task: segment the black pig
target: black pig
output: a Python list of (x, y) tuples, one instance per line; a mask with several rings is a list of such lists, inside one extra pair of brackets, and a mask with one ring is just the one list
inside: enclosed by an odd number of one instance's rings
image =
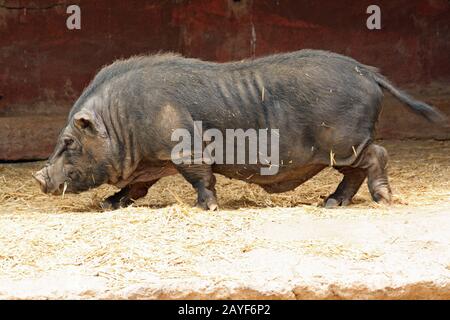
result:
[[(34, 175), (44, 192), (55, 194), (84, 191), (108, 183), (122, 189), (101, 203), (104, 208), (118, 208), (146, 195), (149, 187), (164, 176), (181, 173), (198, 192), (198, 206), (213, 210), (217, 208), (214, 173), (260, 185), (268, 192), (282, 192), (294, 189), (328, 166), (333, 166), (345, 176), (335, 191), (325, 201), (326, 208), (349, 204), (367, 176), (370, 194), (376, 202), (390, 203), (391, 195), (386, 168), (388, 157), (385, 149), (373, 143), (375, 125), (379, 116), (384, 88), (415, 112), (434, 122), (446, 121), (444, 116), (427, 104), (415, 100), (396, 88), (374, 68), (360, 63), (351, 58), (330, 52), (313, 50), (302, 50), (296, 52), (274, 55), (257, 59), (230, 63), (214, 63), (168, 54), (135, 57), (117, 61), (101, 70), (76, 102), (58, 139), (56, 147), (46, 166)], [(194, 121), (202, 121), (202, 129), (216, 129), (224, 133), (228, 129), (279, 129), (279, 162), (276, 175), (262, 175), (259, 169), (265, 164), (220, 164), (216, 163), (174, 164), (171, 153), (178, 141), (172, 141), (171, 136), (175, 129), (184, 128), (196, 136)]]

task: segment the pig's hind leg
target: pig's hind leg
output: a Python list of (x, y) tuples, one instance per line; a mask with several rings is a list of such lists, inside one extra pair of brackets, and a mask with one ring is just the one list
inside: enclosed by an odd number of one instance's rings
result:
[(358, 190), (367, 175), (367, 184), (373, 200), (379, 203), (390, 204), (391, 202), (392, 194), (388, 179), (386, 165), (387, 167), (388, 155), (384, 147), (374, 144), (369, 144), (363, 151), (356, 162), (349, 167), (345, 167), (339, 170), (344, 174), (344, 178), (334, 193), (328, 197), (324, 206), (329, 208), (350, 203), (351, 199)]
[(324, 205), (328, 208), (336, 207), (341, 205), (344, 206), (349, 204), (363, 182), (366, 176), (369, 190), (374, 201), (379, 203), (390, 204), (392, 195), (388, 180), (387, 171), (386, 167), (388, 158), (387, 152), (384, 147), (374, 144), (369, 144), (364, 150), (356, 162), (350, 167), (336, 168), (345, 175), (335, 192), (326, 199)]
[(325, 200), (324, 205), (327, 208), (332, 208), (340, 206), (346, 206), (350, 204), (353, 197), (357, 192), (365, 179), (367, 175), (367, 171), (361, 168), (344, 167), (340, 168), (335, 168), (344, 175), (343, 179), (340, 183), (335, 192), (332, 194)]
[(177, 166), (178, 171), (182, 174), (185, 179), (196, 189), (198, 197), (197, 202), (197, 207), (207, 210), (217, 210), (218, 206), (216, 196), (215, 186), (216, 180), (214, 175), (213, 175), (211, 166), (206, 164), (194, 164), (192, 165), (185, 164)]
[(148, 193), (148, 189), (155, 183), (159, 180), (155, 180), (150, 182), (141, 182), (129, 185), (123, 188), (118, 192), (111, 196), (110, 196), (100, 203), (101, 208), (105, 210), (115, 210), (121, 208), (126, 207), (132, 204), (136, 200), (143, 197)]
[(362, 168), (367, 170), (369, 190), (374, 201), (385, 204), (391, 204), (392, 193), (389, 185), (386, 166), (387, 168), (388, 155), (386, 150), (384, 147), (374, 144), (370, 144), (365, 150), (359, 162), (358, 167)]

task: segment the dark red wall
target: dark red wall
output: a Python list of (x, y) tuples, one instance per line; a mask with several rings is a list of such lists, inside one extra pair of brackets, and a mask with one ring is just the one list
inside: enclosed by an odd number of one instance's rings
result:
[[(82, 90), (101, 67), (120, 57), (160, 51), (177, 51), (187, 56), (220, 61), (226, 61), (307, 48), (326, 49), (349, 55), (365, 63), (379, 67), (385, 75), (417, 96), (450, 114), (450, 2), (446, 0), (324, 1), (260, 0), (124, 1), (120, 0), (28, 1), (7, 1), (0, 1), (0, 96), (0, 159), (22, 159), (45, 158), (52, 149), (57, 134), (69, 109)], [(407, 112), (404, 108), (388, 97), (379, 128), (379, 136), (389, 138), (420, 137), (450, 138), (450, 132), (430, 125)], [(371, 4), (378, 4), (382, 11), (382, 30), (371, 31), (366, 28), (366, 9)], [(81, 8), (81, 30), (67, 30), (66, 25), (66, 6), (77, 2)]]

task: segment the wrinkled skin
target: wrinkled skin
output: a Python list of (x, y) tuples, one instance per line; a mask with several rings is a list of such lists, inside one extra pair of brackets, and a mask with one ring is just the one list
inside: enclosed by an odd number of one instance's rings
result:
[[(271, 194), (294, 189), (330, 165), (330, 154), (333, 154), (332, 166), (343, 174), (343, 179), (333, 194), (326, 198), (324, 205), (329, 208), (348, 205), (366, 178), (373, 200), (382, 203), (391, 203), (391, 191), (386, 170), (388, 157), (385, 149), (373, 143), (375, 127), (381, 109), (382, 89), (386, 90), (409, 107), (413, 111), (431, 121), (442, 122), (444, 117), (430, 106), (414, 99), (397, 89), (374, 68), (362, 64), (348, 57), (324, 51), (302, 50), (297, 52), (275, 55), (254, 60), (221, 64), (185, 58), (170, 54), (139, 57), (118, 61), (100, 71), (73, 106), (66, 125), (59, 136), (55, 150), (45, 167), (34, 175), (43, 192), (54, 194), (65, 192), (78, 193), (107, 183), (122, 189), (101, 203), (104, 209), (116, 209), (130, 204), (135, 200), (146, 195), (148, 188), (163, 177), (179, 173), (197, 190), (199, 208), (214, 210), (218, 208), (215, 187), (215, 173), (259, 185)], [(231, 165), (217, 164), (175, 165), (171, 160), (171, 151), (178, 141), (171, 141), (171, 132), (182, 127), (195, 136), (194, 122), (200, 119), (205, 130), (214, 128), (224, 133), (226, 129), (279, 129), (280, 140), (279, 153), (280, 165), (277, 175), (265, 176), (260, 174), (260, 165)]]

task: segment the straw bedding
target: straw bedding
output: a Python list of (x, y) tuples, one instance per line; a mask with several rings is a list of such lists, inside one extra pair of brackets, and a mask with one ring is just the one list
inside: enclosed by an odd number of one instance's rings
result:
[[(371, 200), (365, 183), (354, 199), (354, 204), (347, 209), (327, 210), (318, 206), (328, 194), (333, 192), (342, 177), (332, 169), (326, 170), (293, 191), (280, 194), (268, 194), (259, 187), (219, 176), (217, 186), (220, 212), (205, 212), (191, 207), (195, 201), (195, 193), (188, 183), (178, 176), (164, 178), (151, 188), (148, 195), (127, 208), (111, 212), (102, 212), (98, 206), (100, 200), (116, 191), (113, 187), (106, 186), (79, 195), (51, 196), (42, 194), (30, 174), (41, 167), (43, 163), (0, 164), (0, 279), (16, 279), (35, 276), (53, 271), (74, 271), (106, 278), (112, 288), (121, 288), (128, 284), (152, 277), (177, 278), (189, 276), (206, 277), (212, 270), (205, 270), (206, 262), (212, 263), (231, 260), (238, 255), (259, 248), (273, 248), (289, 246), (292, 250), (315, 255), (341, 255), (356, 259), (371, 259), (377, 252), (357, 252), (339, 245), (318, 242), (284, 243), (260, 239), (248, 232), (253, 226), (269, 221), (289, 220), (293, 215), (302, 214), (322, 216), (341, 214), (354, 215), (390, 215), (390, 208), (377, 205)], [(381, 141), (390, 154), (389, 174), (394, 195), (394, 208), (407, 207), (419, 210), (421, 206), (438, 205), (450, 201), (450, 141), (412, 141)], [(259, 266), (241, 270), (243, 276)], [(224, 279), (233, 276), (223, 274)]]
[[(450, 142), (446, 141), (412, 141), (381, 142), (389, 151), (389, 175), (393, 189), (395, 205), (418, 205), (431, 204), (440, 200), (445, 200), (450, 188)], [(113, 187), (104, 186), (94, 190), (77, 195), (71, 195), (67, 194), (63, 197), (49, 196), (41, 193), (36, 183), (31, 177), (31, 173), (42, 167), (43, 163), (0, 164), (0, 213), (51, 213), (99, 211), (98, 202), (118, 190)], [(274, 207), (292, 207), (304, 205), (316, 206), (336, 188), (341, 178), (340, 174), (331, 168), (325, 170), (315, 177), (293, 191), (279, 194), (268, 194), (257, 186), (219, 176), (217, 190), (220, 208), (227, 209)], [(192, 205), (195, 201), (195, 192), (191, 187), (181, 176), (177, 175), (163, 179), (153, 186), (146, 198), (137, 201), (133, 207), (158, 208), (163, 208), (173, 205)], [(370, 198), (367, 188), (364, 184), (355, 198), (353, 208), (379, 207)]]

